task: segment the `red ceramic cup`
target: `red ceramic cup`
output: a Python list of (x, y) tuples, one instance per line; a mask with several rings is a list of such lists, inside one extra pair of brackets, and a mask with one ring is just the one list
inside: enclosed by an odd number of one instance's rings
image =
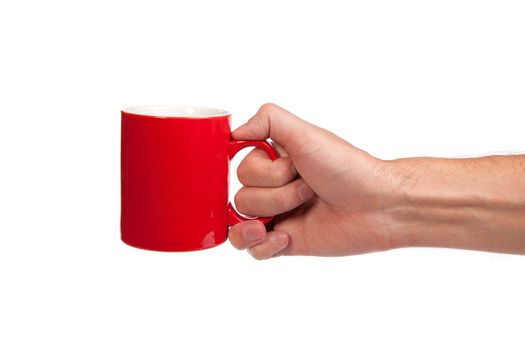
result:
[[(277, 153), (267, 141), (241, 141), (232, 139), (230, 130), (231, 114), (224, 110), (209, 108), (174, 106), (139, 106), (122, 109), (121, 150), (121, 238), (127, 244), (139, 248), (161, 251), (191, 251), (213, 247), (226, 241), (229, 226), (248, 219), (237, 213), (228, 200), (228, 186), (229, 160), (242, 148), (254, 146), (265, 151), (271, 159), (277, 159)], [(254, 218), (266, 223), (272, 218)]]

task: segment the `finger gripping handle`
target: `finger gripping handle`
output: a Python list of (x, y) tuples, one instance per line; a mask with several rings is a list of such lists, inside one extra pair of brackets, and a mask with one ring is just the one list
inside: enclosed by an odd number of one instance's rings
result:
[[(241, 150), (247, 147), (255, 147), (265, 151), (272, 160), (276, 160), (279, 156), (276, 151), (269, 142), (265, 141), (257, 140), (236, 140), (232, 138), (230, 141), (229, 156), (230, 160)], [(256, 220), (260, 221), (265, 224), (271, 221), (274, 217), (263, 217), (249, 218), (245, 217), (236, 211), (230, 202), (228, 205), (228, 216), (229, 220), (228, 224), (232, 226), (240, 222), (250, 220)]]

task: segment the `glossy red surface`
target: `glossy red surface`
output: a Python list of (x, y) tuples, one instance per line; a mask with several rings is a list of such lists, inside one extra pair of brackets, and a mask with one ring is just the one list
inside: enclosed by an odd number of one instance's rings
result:
[[(273, 160), (278, 155), (266, 141), (239, 141), (231, 139), (230, 123), (231, 115), (201, 118), (181, 117), (163, 117), (147, 116), (129, 113), (122, 111), (121, 158), (121, 237), (124, 242), (132, 246), (145, 249), (163, 251), (188, 251), (209, 248), (226, 241), (229, 226), (246, 219), (239, 215), (228, 203), (228, 181), (229, 161), (237, 151), (245, 147), (256, 146), (266, 151)], [(272, 218), (260, 218), (265, 223)]]

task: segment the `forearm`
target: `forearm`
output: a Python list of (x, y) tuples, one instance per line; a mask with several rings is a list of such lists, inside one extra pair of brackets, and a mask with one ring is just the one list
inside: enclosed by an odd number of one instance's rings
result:
[(458, 248), (525, 254), (525, 156), (494, 156), (488, 157), (464, 159), (416, 158), (401, 159), (391, 162), (397, 179), (399, 179), (396, 203), (388, 211), (393, 247), (428, 246)]

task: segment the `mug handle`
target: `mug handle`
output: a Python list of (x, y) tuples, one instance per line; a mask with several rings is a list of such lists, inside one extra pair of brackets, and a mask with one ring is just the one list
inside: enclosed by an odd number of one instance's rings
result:
[[(229, 157), (230, 161), (241, 149), (248, 147), (255, 147), (261, 149), (267, 153), (271, 160), (276, 160), (279, 156), (275, 149), (271, 145), (268, 141), (252, 140), (238, 140), (231, 138), (229, 148)], [(249, 218), (245, 217), (239, 213), (235, 210), (230, 202), (228, 205), (228, 224), (232, 226), (240, 222), (250, 220), (257, 220), (265, 224), (271, 221), (274, 217), (261, 217)]]

